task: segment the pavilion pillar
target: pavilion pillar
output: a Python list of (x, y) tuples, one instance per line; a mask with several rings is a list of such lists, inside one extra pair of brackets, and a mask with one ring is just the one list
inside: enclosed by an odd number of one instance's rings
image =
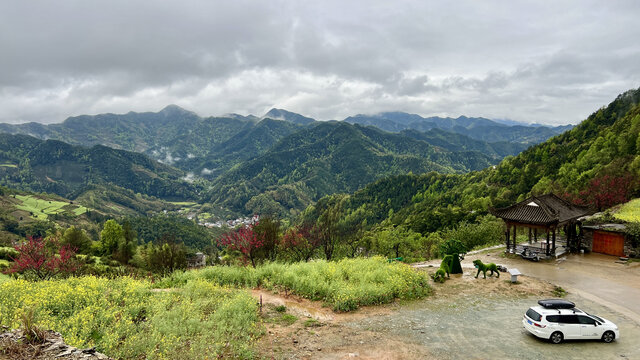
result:
[(514, 223), (513, 230), (513, 237), (512, 244), (514, 252), (515, 252), (516, 248), (517, 241), (516, 243), (517, 237), (517, 227)]
[(577, 248), (575, 246), (576, 244), (574, 243), (576, 239), (575, 234), (575, 223), (571, 222), (565, 226), (565, 232), (567, 239), (567, 245), (569, 249), (573, 249)]
[(555, 255), (556, 243), (556, 229), (554, 226), (553, 230), (552, 239), (552, 250), (554, 255)]
[(538, 240), (537, 237), (537, 228), (534, 228), (534, 242), (538, 243), (537, 242)]
[(510, 246), (510, 225), (511, 224), (507, 223), (506, 232), (506, 251), (509, 252)]
[(528, 231), (528, 243), (531, 244), (532, 242), (532, 230), (529, 226)]
[[(581, 241), (583, 236), (582, 229), (582, 223), (580, 222), (579, 221), (576, 225), (576, 243), (577, 245), (576, 250), (579, 251), (581, 247)], [(579, 235), (578, 233), (579, 231)]]
[(546, 242), (545, 246), (546, 248), (545, 253), (548, 257), (550, 254), (549, 250), (550, 240), (550, 233), (549, 228), (547, 228), (546, 235)]

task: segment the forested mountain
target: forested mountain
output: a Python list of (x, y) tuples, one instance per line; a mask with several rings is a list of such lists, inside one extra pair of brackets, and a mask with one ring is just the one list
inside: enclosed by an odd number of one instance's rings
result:
[[(489, 206), (502, 207), (523, 199), (532, 194), (540, 194), (552, 191), (571, 200), (599, 208), (603, 207), (600, 199), (613, 200), (640, 196), (640, 89), (629, 91), (619, 96), (609, 105), (600, 109), (572, 130), (531, 147), (515, 157), (507, 157), (499, 165), (463, 175), (449, 174), (401, 175), (382, 179), (348, 196), (336, 195), (326, 197), (307, 209), (304, 217), (317, 218), (328, 212), (334, 212), (341, 221), (340, 227), (347, 233), (353, 233), (362, 227), (369, 228), (377, 224), (402, 225), (423, 234), (453, 226), (464, 220), (472, 220), (486, 212)], [(611, 202), (604, 207), (615, 204)]]
[(327, 194), (354, 191), (383, 176), (412, 172), (419, 173), (434, 171), (445, 173), (460, 173), (483, 168), (492, 164), (492, 158), (477, 151), (455, 152), (432, 146), (425, 142), (399, 134), (393, 134), (374, 128), (333, 121), (329, 122), (320, 122), (315, 126), (301, 130), (280, 140), (275, 146), (261, 156), (241, 164), (217, 179), (210, 194), (210, 200), (240, 212), (247, 212), (287, 214), (291, 210), (296, 211)]
[(224, 172), (240, 162), (253, 158), (266, 152), (282, 138), (297, 131), (300, 127), (292, 123), (266, 118), (256, 123), (249, 123), (240, 131), (223, 142), (211, 147), (208, 152), (197, 156), (187, 156), (174, 164), (188, 171), (207, 178), (214, 178), (224, 173)]
[[(435, 171), (441, 173), (462, 173), (485, 168), (498, 162), (507, 155), (515, 155), (532, 143), (549, 137), (557, 130), (544, 127), (509, 126), (486, 119), (461, 117), (457, 119), (426, 118), (401, 112), (385, 113), (371, 117), (357, 116), (342, 122), (323, 122), (281, 109), (272, 109), (261, 118), (231, 114), (220, 117), (204, 118), (172, 104), (159, 112), (96, 115), (72, 117), (59, 124), (44, 125), (35, 123), (16, 125), (0, 124), (0, 131), (34, 136), (42, 140), (24, 137), (3, 137), (6, 165), (2, 171), (3, 184), (38, 191), (47, 191), (71, 197), (92, 191), (98, 203), (110, 202), (112, 198), (129, 207), (135, 203), (125, 190), (163, 198), (183, 198), (208, 201), (238, 213), (269, 212), (290, 216), (325, 195), (340, 192), (352, 192), (386, 175)], [(180, 179), (192, 180), (201, 176), (214, 184), (202, 199), (193, 186)], [(111, 148), (140, 152), (165, 164), (161, 166), (143, 155), (116, 151)], [(372, 126), (351, 125), (349, 121), (375, 125), (398, 133), (389, 133)], [(21, 150), (12, 155), (9, 150), (15, 145)], [(492, 141), (477, 140), (478, 136)], [(93, 146), (88, 149), (74, 146)]]
[(374, 115), (358, 115), (347, 118), (343, 120), (352, 124), (371, 125), (390, 132), (398, 132), (408, 129), (422, 131), (428, 131), (432, 129), (439, 129), (468, 136), (477, 140), (492, 142), (512, 142), (526, 144), (536, 144), (571, 128), (571, 125), (553, 127), (517, 125), (511, 126), (487, 119), (461, 116), (456, 118), (429, 117), (425, 118), (418, 115), (399, 112), (384, 112)]
[(184, 173), (177, 169), (159, 163), (142, 154), (114, 149), (101, 145), (97, 145), (90, 148), (75, 146), (56, 140), (40, 140), (29, 136), (19, 135), (0, 134), (0, 184), (11, 187), (26, 190), (55, 193), (67, 197), (83, 192), (89, 184), (111, 184), (139, 193), (165, 198), (190, 199), (196, 197), (196, 188), (191, 184), (183, 180)]
[(432, 145), (440, 147), (450, 151), (477, 151), (489, 156), (498, 161), (507, 156), (512, 155), (516, 155), (530, 146), (522, 143), (502, 141), (500, 142), (487, 142), (474, 139), (468, 136), (450, 132), (435, 128), (425, 132), (421, 132), (417, 130), (410, 129), (400, 131), (400, 134), (419, 140), (422, 140)]
[(144, 153), (160, 161), (200, 175), (216, 175), (229, 168), (238, 162), (264, 152), (279, 139), (295, 131), (297, 127), (294, 123), (267, 119), (261, 120), (256, 117), (231, 114), (224, 117), (212, 117), (204, 118), (172, 104), (158, 113), (147, 112), (141, 113), (87, 115), (68, 118), (63, 123), (46, 125), (34, 123), (16, 125), (0, 124), (0, 131), (15, 134), (26, 134), (42, 139), (55, 139), (74, 145), (92, 146), (99, 145)]
[[(63, 123), (46, 125), (35, 123), (13, 125), (0, 123), (0, 132), (29, 135), (44, 140), (50, 139), (63, 141), (69, 144), (86, 146), (103, 145), (118, 149), (140, 152), (166, 164), (177, 167), (194, 175), (213, 179), (240, 162), (263, 154), (281, 139), (305, 127), (311, 126), (317, 121), (308, 117), (281, 109), (272, 109), (261, 118), (252, 115), (246, 116), (230, 114), (219, 117), (203, 117), (171, 104), (159, 112), (116, 114), (85, 115), (67, 118)], [(386, 131), (398, 132), (404, 130), (416, 130), (427, 134), (419, 135), (415, 131), (404, 134), (452, 151), (475, 150), (482, 151), (498, 160), (507, 155), (516, 153), (531, 144), (540, 142), (562, 131), (568, 127), (551, 128), (536, 126), (509, 126), (483, 118), (460, 117), (456, 119), (432, 117), (427, 118), (400, 112), (389, 112), (371, 116), (358, 115), (344, 120), (348, 122), (375, 126)], [(491, 144), (473, 143), (473, 139)], [(434, 131), (439, 129), (451, 134)], [(465, 139), (459, 135), (467, 136), (472, 139)]]

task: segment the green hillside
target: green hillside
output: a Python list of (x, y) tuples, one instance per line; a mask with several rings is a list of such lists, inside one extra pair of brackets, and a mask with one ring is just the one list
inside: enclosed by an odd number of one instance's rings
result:
[(468, 136), (435, 128), (425, 132), (421, 132), (417, 130), (404, 130), (399, 133), (418, 140), (422, 140), (432, 145), (440, 147), (450, 151), (477, 151), (489, 156), (498, 161), (507, 156), (512, 155), (516, 155), (529, 147), (531, 145), (515, 142), (509, 142), (505, 141), (495, 142), (487, 142), (474, 139)]
[(263, 155), (235, 167), (215, 181), (209, 196), (210, 201), (240, 212), (275, 213), (285, 216), (295, 213), (324, 195), (342, 192), (352, 192), (379, 178), (393, 174), (420, 173), (435, 171), (445, 173), (461, 173), (486, 167), (493, 163), (491, 158), (476, 151), (464, 152), (454, 152), (432, 146), (425, 142), (397, 134), (388, 133), (372, 127), (364, 127), (341, 122), (322, 122), (314, 126), (297, 132), (284, 138)]
[(422, 234), (451, 227), (464, 220), (473, 220), (486, 212), (489, 206), (500, 207), (522, 200), (531, 194), (540, 194), (552, 191), (571, 200), (596, 207), (605, 207), (639, 195), (640, 161), (640, 89), (629, 91), (617, 97), (611, 104), (598, 110), (573, 129), (530, 148), (518, 155), (504, 159), (499, 165), (463, 175), (448, 174), (403, 175), (384, 178), (348, 196), (334, 196), (322, 202), (329, 204), (339, 204), (322, 210), (312, 206), (306, 211), (309, 216), (320, 216), (317, 211), (338, 211), (346, 232), (353, 232), (363, 224), (368, 228), (380, 223), (391, 224), (402, 224)]
[(0, 246), (10, 246), (13, 241), (21, 239), (28, 235), (44, 235), (46, 231), (56, 226), (65, 228), (73, 225), (84, 229), (96, 237), (99, 230), (98, 222), (105, 214), (76, 202), (69, 200), (56, 195), (25, 192), (0, 187)]
[(42, 141), (29, 136), (19, 135), (0, 134), (0, 162), (13, 165), (0, 167), (0, 184), (8, 187), (39, 192), (48, 192), (72, 198), (91, 184), (111, 184), (139, 193), (164, 198), (191, 199), (196, 196), (196, 187), (181, 179), (186, 175), (181, 171), (154, 161), (139, 153), (117, 150), (100, 145), (89, 148), (74, 146), (58, 141), (50, 140)]

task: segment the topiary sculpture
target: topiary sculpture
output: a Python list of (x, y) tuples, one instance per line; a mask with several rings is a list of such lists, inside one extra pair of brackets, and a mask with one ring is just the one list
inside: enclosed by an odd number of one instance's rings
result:
[(492, 263), (485, 264), (479, 259), (473, 261), (474, 266), (478, 269), (477, 275), (474, 277), (478, 278), (479, 275), (482, 270), (485, 280), (486, 278), (486, 273), (487, 271), (491, 271), (490, 276), (493, 276), (494, 271), (496, 273), (498, 278), (500, 277), (500, 273), (499, 272), (496, 264)]
[(448, 278), (451, 271), (451, 267), (453, 262), (453, 255), (445, 255), (441, 263), (440, 267), (433, 276), (433, 280), (436, 281), (443, 283), (445, 280), (445, 274), (446, 274)]

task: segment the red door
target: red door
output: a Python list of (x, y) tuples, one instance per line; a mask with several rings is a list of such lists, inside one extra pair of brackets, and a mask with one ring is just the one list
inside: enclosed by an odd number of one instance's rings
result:
[(624, 238), (622, 234), (594, 231), (592, 251), (594, 252), (617, 256), (624, 256)]

